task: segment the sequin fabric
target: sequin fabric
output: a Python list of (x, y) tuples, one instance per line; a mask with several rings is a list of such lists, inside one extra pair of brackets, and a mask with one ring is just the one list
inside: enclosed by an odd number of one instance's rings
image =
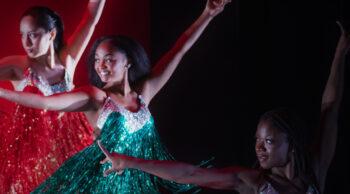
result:
[[(258, 193), (261, 194), (279, 194), (272, 186), (270, 183), (266, 182), (260, 189)], [(314, 185), (310, 185), (308, 188), (308, 192), (307, 190), (306, 194), (320, 194), (317, 189)]]
[(108, 97), (105, 102), (103, 109), (99, 117), (97, 122), (97, 126), (101, 129), (102, 129), (103, 125), (107, 119), (107, 118), (111, 112), (117, 111), (121, 113), (126, 119), (126, 123), (125, 124), (130, 131), (130, 133), (132, 133), (143, 127), (149, 119), (151, 115), (147, 108), (144, 107), (144, 102), (140, 96), (139, 98), (141, 102), (141, 108), (137, 113), (133, 113), (121, 106), (120, 107), (118, 103), (113, 102), (110, 97)]
[[(187, 191), (197, 186), (194, 185), (184, 185), (164, 180), (139, 170), (133, 169), (125, 169), (121, 175), (114, 172), (103, 178), (103, 172), (111, 167), (110, 162), (102, 165), (99, 162), (104, 159), (104, 155), (95, 142), (94, 144), (86, 148), (73, 156), (68, 160), (44, 183), (34, 190), (33, 193), (129, 193), (159, 193), (158, 185), (160, 185), (170, 191), (175, 192)], [(130, 112), (117, 103), (108, 98), (105, 102), (103, 110), (99, 119), (99, 125), (103, 125), (101, 132), (98, 138), (110, 152), (116, 152), (140, 158), (158, 160), (174, 160), (161, 142), (155, 127), (153, 118), (140, 96), (141, 107), (137, 113)]]
[(30, 68), (28, 68), (25, 74), (25, 79), (23, 79), (19, 85), (19, 91), (23, 91), (25, 87), (30, 86), (32, 86), (37, 87), (44, 96), (49, 96), (57, 93), (61, 93), (71, 91), (74, 87), (74, 85), (71, 78), (70, 77), (66, 71), (63, 80), (53, 85), (48, 84), (50, 83), (45, 82), (41, 76), (37, 74)]
[[(90, 135), (93, 131), (83, 113), (68, 113), (35, 109), (16, 104), (12, 114), (2, 126), (1, 130), (0, 147), (0, 193), (28, 193), (48, 178), (70, 157), (92, 143)], [(69, 91), (74, 87), (66, 72), (64, 80), (54, 85), (50, 85), (44, 81), (29, 68), (25, 74), (25, 79), (22, 81), (20, 90), (27, 92), (44, 95), (49, 95)]]

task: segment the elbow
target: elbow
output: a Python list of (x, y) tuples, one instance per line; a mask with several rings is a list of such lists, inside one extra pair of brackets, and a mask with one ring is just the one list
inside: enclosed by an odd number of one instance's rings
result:
[(188, 167), (190, 168), (186, 168), (185, 170), (173, 177), (173, 181), (177, 183), (184, 184), (196, 184), (196, 175), (198, 174), (199, 168), (197, 167)]
[(321, 105), (321, 112), (325, 112), (329, 113), (329, 112), (333, 113), (338, 111), (340, 107), (340, 102), (342, 101), (323, 101)]

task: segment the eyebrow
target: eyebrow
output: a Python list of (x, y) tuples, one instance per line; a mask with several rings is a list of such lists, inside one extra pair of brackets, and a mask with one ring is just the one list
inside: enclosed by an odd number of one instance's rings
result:
[[(27, 32), (28, 33), (40, 33), (38, 32), (39, 28), (38, 28), (35, 29)], [(20, 31), (21, 34), (23, 34), (23, 31)]]
[[(107, 54), (102, 57), (114, 56), (113, 55), (113, 54)], [(98, 57), (97, 53), (96, 55), (95, 53), (95, 58), (97, 56)]]

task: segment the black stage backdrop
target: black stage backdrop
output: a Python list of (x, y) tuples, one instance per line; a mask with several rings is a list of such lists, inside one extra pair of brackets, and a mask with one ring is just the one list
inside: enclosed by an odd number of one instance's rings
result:
[[(286, 106), (295, 109), (305, 120), (310, 130), (304, 133), (311, 138), (317, 127), (320, 113), (321, 96), (328, 77), (337, 42), (340, 34), (336, 21), (340, 19), (350, 31), (349, 2), (336, 0), (332, 1), (252, 1), (234, 0), (209, 25), (197, 42), (185, 56), (171, 79), (150, 105), (160, 136), (170, 151), (178, 160), (195, 164), (215, 156), (213, 163), (217, 168), (232, 165), (252, 166), (255, 161), (254, 136), (259, 117), (264, 112), (280, 106)], [(151, 39), (150, 44), (151, 60), (153, 64), (171, 48), (177, 39), (197, 18), (201, 13), (205, 4), (205, 0), (184, 0), (172, 1), (152, 0), (150, 6)], [(341, 108), (337, 147), (335, 157), (329, 171), (326, 186), (326, 193), (334, 193), (346, 190), (346, 185), (349, 181), (349, 150), (348, 131), (350, 123), (349, 119), (348, 86), (349, 68), (346, 67), (346, 78), (344, 98)], [(203, 189), (201, 193), (234, 193), (234, 192)]]

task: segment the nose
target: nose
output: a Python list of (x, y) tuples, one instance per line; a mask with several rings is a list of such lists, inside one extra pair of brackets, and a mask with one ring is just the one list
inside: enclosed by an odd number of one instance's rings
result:
[(28, 47), (32, 46), (32, 41), (28, 36), (24, 36), (23, 38), (24, 40), (23, 41), (25, 46)]
[(265, 151), (265, 147), (264, 142), (265, 141), (260, 140), (256, 141), (255, 147), (256, 151)]
[(106, 69), (107, 67), (104, 61), (102, 60), (98, 62), (97, 61), (95, 65), (100, 69)]

